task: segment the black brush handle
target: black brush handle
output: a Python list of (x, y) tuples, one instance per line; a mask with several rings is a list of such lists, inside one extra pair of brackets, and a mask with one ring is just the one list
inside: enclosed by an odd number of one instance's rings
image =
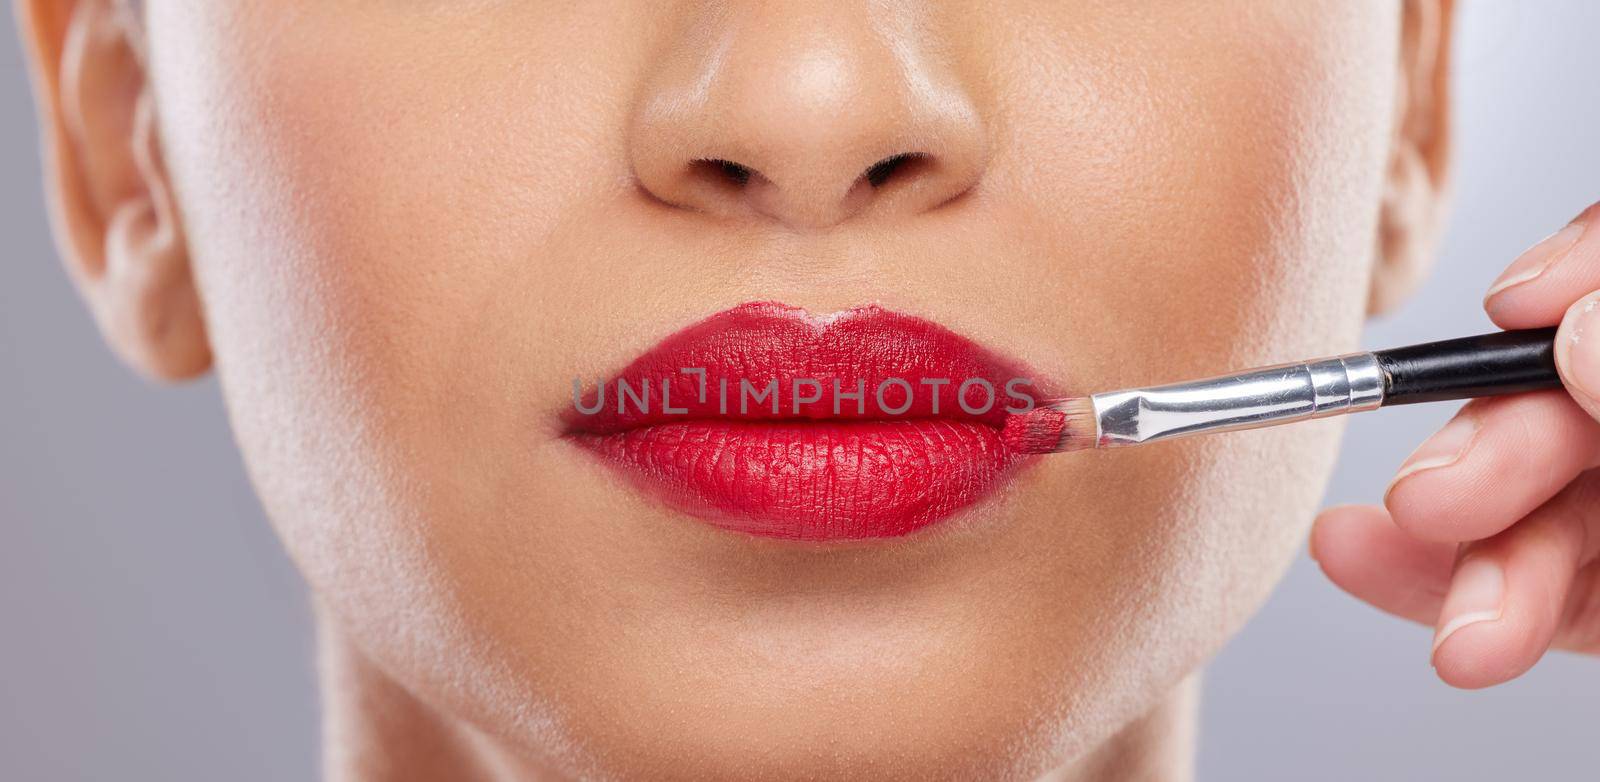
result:
[(1373, 352), (1385, 379), (1384, 406), (1471, 398), (1516, 393), (1557, 387), (1561, 385), (1554, 358), (1555, 327), (1507, 331)]

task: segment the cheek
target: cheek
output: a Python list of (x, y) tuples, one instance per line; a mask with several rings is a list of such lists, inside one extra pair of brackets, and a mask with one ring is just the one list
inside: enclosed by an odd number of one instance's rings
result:
[[(1007, 154), (997, 158), (992, 187), (1016, 197), (1008, 206), (1036, 247), (1005, 273), (1048, 280), (1047, 295), (1017, 300), (1017, 320), (1040, 325), (1042, 345), (1071, 346), (1070, 368), (1104, 388), (1155, 383), (1355, 349), (1363, 320), (1390, 135), (1398, 35), (1393, 4), (1274, 4), (1160, 3), (1160, 20), (1108, 11), (1041, 20), (1025, 18), (984, 31), (1001, 53)], [(1097, 592), (1115, 596), (1130, 617), (1125, 643), (1153, 681), (1193, 668), (1257, 607), (1295, 553), (1335, 459), (1341, 423), (1315, 423), (1094, 456), (1074, 474), (1087, 488), (1063, 485), (1069, 466), (1049, 463), (1038, 478), (1051, 496), (1037, 511), (1071, 507), (1100, 520), (1096, 536), (1079, 533), (1074, 561), (1104, 563)], [(1248, 10), (1253, 24), (1222, 25), (1217, 21)]]
[[(467, 609), (493, 610), (495, 600), (459, 605), (461, 582), (495, 556), (481, 543), (504, 532), (473, 527), (520, 516), (485, 513), (507, 489), (492, 476), (515, 472), (517, 496), (556, 493), (541, 471), (506, 470), (504, 461), (529, 458), (545, 433), (519, 415), (521, 396), (572, 372), (545, 337), (565, 313), (545, 250), (550, 236), (569, 231), (561, 220), (592, 211), (585, 205), (618, 185), (608, 166), (623, 156), (597, 128), (620, 127), (629, 67), (602, 40), (633, 24), (620, 9), (610, 27), (567, 23), (563, 10), (499, 4), (467, 22), (464, 12), (436, 25), (426, 4), (396, 11), (394, 4), (306, 3), (287, 14), (279, 3), (194, 1), (162, 4), (150, 20), (155, 77), (162, 88), (162, 138), (179, 195), (232, 421), (254, 483), (292, 555), (328, 608), (375, 653), (412, 657), (384, 662), (448, 693), (456, 666), (475, 665), (461, 626)], [(498, 421), (476, 420), (483, 411), (503, 414)]]
[[(617, 185), (608, 164), (621, 156), (614, 139), (593, 129), (617, 126), (627, 105), (614, 72), (625, 65), (583, 52), (602, 51), (553, 10), (535, 24), (516, 9), (454, 14), (441, 24), (426, 7), (374, 12), (353, 4), (319, 4), (289, 16), (269, 3), (238, 2), (194, 13), (158, 52), (194, 50), (197, 39), (211, 45), (162, 70), (175, 74), (162, 108), (176, 141), (178, 178), (188, 204), (229, 203), (233, 210), (203, 209), (189, 220), (208, 303), (254, 315), (267, 290), (280, 297), (260, 320), (234, 330), (278, 333), (284, 320), (309, 324), (306, 331), (346, 353), (337, 362), (366, 364), (365, 387), (381, 391), (447, 374), (416, 371), (463, 355), (506, 310), (535, 315), (555, 308), (538, 296), (550, 288), (544, 244), (565, 216), (585, 212), (583, 204)], [(422, 403), (460, 389), (411, 387), (405, 394)], [(304, 345), (287, 334), (280, 344), (298, 350)], [(529, 347), (534, 334), (510, 335)]]
[[(1082, 352), (1100, 357), (1093, 369), (1113, 384), (1140, 383), (1352, 348), (1364, 315), (1377, 215), (1388, 151), (1397, 36), (1393, 9), (1363, 3), (1271, 5), (1179, 2), (1128, 14), (1107, 11), (997, 29), (993, 47), (1010, 38), (1027, 41), (1003, 67), (1012, 147), (1019, 155), (1000, 166), (995, 187), (1019, 194), (1016, 208), (1040, 233), (1065, 294), (1092, 295), (1095, 306), (1066, 317), (1073, 333), (1091, 335)], [(1063, 319), (1045, 303), (1023, 317)], [(1248, 12), (1252, 23), (1222, 25), (1216, 20)], [(1108, 328), (1106, 312), (1128, 316)]]
[[(475, 396), (501, 394), (531, 373), (565, 374), (541, 343), (542, 327), (562, 315), (551, 294), (548, 238), (617, 184), (607, 166), (621, 155), (596, 128), (619, 126), (626, 101), (615, 73), (628, 65), (608, 60), (594, 25), (574, 25), (549, 8), (535, 24), (526, 8), (457, 13), (441, 25), (429, 4), (378, 13), (357, 4), (311, 4), (287, 14), (275, 2), (166, 3), (150, 23), (157, 81), (162, 85), (163, 137), (184, 213), (224, 381), (245, 440), (287, 438), (283, 420), (322, 422), (317, 438), (359, 438), (370, 447), (393, 441), (390, 429), (411, 429), (409, 437), (445, 439)], [(515, 365), (524, 377), (495, 375)]]

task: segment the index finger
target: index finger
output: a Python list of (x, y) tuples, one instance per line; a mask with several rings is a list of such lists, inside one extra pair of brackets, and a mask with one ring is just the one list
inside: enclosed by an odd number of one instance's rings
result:
[(1505, 329), (1533, 328), (1557, 324), (1569, 306), (1581, 297), (1600, 288), (1600, 202), (1586, 209), (1565, 227), (1533, 246), (1516, 259), (1491, 286), (1484, 299), (1484, 309), (1496, 324)]

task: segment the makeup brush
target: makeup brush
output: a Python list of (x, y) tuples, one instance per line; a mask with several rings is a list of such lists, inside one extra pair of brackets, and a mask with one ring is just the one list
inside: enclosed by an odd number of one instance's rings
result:
[(1011, 448), (1026, 453), (1050, 453), (1136, 445), (1196, 434), (1256, 428), (1375, 409), (1385, 406), (1510, 394), (1561, 386), (1554, 359), (1555, 327), (1501, 332), (1391, 349), (1267, 367), (1200, 380), (1046, 401), (1029, 412), (1012, 415), (1006, 422), (1002, 438)]

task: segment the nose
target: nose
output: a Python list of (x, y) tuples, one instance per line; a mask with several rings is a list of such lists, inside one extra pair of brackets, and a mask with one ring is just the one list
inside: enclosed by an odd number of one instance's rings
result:
[(907, 215), (934, 209), (969, 190), (982, 177), (988, 148), (983, 119), (943, 44), (912, 2), (908, 11), (884, 12), (890, 4), (834, 0), (827, 3), (711, 3), (682, 22), (684, 33), (671, 35), (632, 111), (628, 141), (631, 166), (639, 185), (661, 202), (690, 211), (776, 222), (792, 229), (824, 229), (865, 213)]

